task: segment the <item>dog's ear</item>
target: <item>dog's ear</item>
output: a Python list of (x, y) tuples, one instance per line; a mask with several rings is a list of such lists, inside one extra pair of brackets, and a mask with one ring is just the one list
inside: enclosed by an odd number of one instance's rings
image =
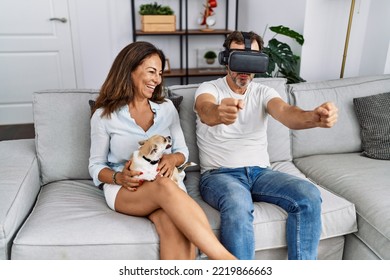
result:
[(158, 148), (159, 147), (155, 144), (151, 144), (153, 145), (143, 146), (145, 147), (144, 150), (145, 154), (149, 155), (150, 156), (151, 156), (157, 152)]
[(143, 146), (145, 144), (146, 140), (142, 140), (138, 142), (140, 146)]
[(155, 144), (152, 146), (151, 147), (149, 154), (155, 154), (158, 150), (158, 145)]

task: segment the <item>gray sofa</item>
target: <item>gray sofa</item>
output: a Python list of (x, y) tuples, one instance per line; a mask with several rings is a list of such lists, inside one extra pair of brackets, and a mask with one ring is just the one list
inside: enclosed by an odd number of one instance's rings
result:
[[(33, 94), (35, 134), (35, 140), (0, 141), (0, 156), (2, 164), (0, 171), (0, 259), (159, 259), (159, 239), (153, 224), (146, 218), (128, 216), (111, 211), (106, 204), (101, 190), (94, 186), (88, 172), (90, 116), (89, 100), (96, 98), (97, 90), (63, 90), (38, 92)], [(322, 231), (318, 259), (390, 259), (390, 162), (368, 158), (361, 155), (361, 143), (358, 124), (352, 102), (352, 98), (390, 91), (390, 74), (373, 77), (362, 77), (331, 81), (296, 84), (287, 86), (284, 79), (258, 79), (254, 80), (275, 88), (284, 99), (305, 109), (312, 109), (325, 101), (333, 100), (340, 109), (339, 122), (331, 129), (318, 129), (291, 131), (270, 118), (268, 126), (269, 153), (273, 168), (316, 182), (322, 194)], [(255, 203), (256, 259), (287, 259), (285, 232), (286, 213), (276, 206), (265, 203)], [(170, 86), (171, 94), (184, 96), (180, 108), (180, 118), (190, 152), (190, 161), (198, 162), (193, 105), (193, 96), (197, 85)], [(219, 233), (219, 213), (202, 200), (198, 189), (199, 167), (190, 167), (185, 182), (189, 193), (203, 208), (215, 233)]]

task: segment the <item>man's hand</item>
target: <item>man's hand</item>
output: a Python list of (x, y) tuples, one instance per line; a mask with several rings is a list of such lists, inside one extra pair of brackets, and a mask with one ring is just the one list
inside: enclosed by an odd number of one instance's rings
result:
[(338, 117), (338, 109), (333, 102), (327, 102), (314, 109), (314, 112), (316, 120), (316, 125), (319, 127), (327, 128), (331, 128), (337, 121)]
[(240, 110), (244, 108), (244, 104), (243, 100), (241, 100), (233, 98), (224, 98), (226, 99), (222, 99), (221, 103), (218, 107), (218, 113), (219, 119), (222, 124), (229, 125), (235, 122), (238, 116), (239, 109)]

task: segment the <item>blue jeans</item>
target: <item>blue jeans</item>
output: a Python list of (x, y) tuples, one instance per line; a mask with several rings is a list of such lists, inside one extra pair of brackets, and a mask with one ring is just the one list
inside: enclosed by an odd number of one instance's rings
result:
[(241, 168), (220, 168), (203, 173), (200, 182), (200, 191), (203, 198), (208, 204), (220, 211), (221, 218), (220, 235), (221, 243), (233, 254), (240, 259), (254, 259), (255, 247), (253, 221), (254, 206), (252, 201), (272, 203), (284, 209), (288, 214), (286, 225), (286, 234), (289, 259), (316, 259), (321, 231), (321, 197), (318, 188), (308, 181), (291, 175), (266, 168), (254, 167), (245, 167)]

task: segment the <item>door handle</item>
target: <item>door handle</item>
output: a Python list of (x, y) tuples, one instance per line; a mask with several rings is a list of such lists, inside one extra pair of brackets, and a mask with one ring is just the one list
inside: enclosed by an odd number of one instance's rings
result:
[(51, 21), (59, 21), (63, 23), (66, 23), (67, 21), (67, 19), (63, 17), (64, 18), (58, 18), (54, 17), (49, 19)]

